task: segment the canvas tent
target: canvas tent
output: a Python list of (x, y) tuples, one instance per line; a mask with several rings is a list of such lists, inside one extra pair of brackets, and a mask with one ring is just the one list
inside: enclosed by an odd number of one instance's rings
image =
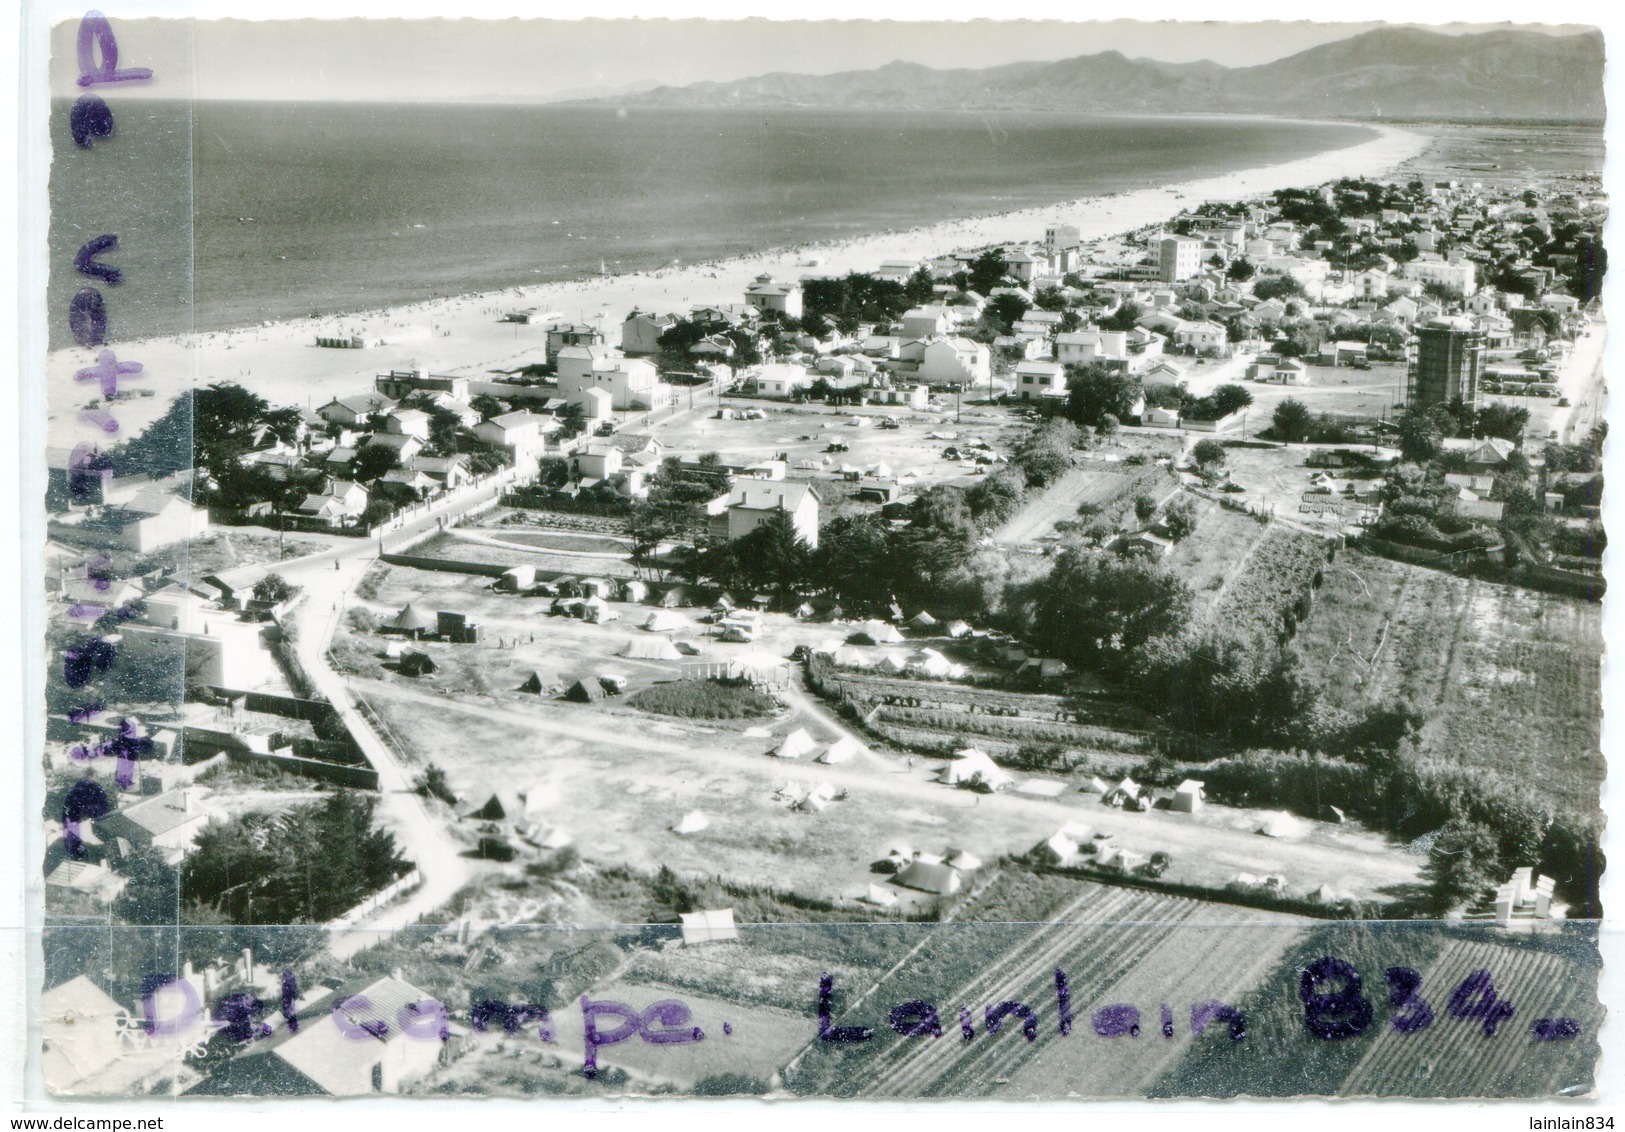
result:
[(575, 681), (565, 693), (566, 698), (573, 701), (585, 703), (601, 701), (607, 697), (607, 692), (596, 679), (586, 678)]
[(1273, 838), (1291, 838), (1302, 836), (1305, 831), (1305, 824), (1288, 812), (1277, 812), (1266, 815), (1257, 832)]
[(884, 621), (872, 620), (863, 623), (848, 638), (849, 643), (874, 645), (900, 643), (904, 639), (895, 626)]
[(1063, 830), (1056, 833), (1036, 847), (1034, 851), (1035, 855), (1051, 864), (1062, 865), (1071, 861), (1079, 853), (1079, 846)]
[(899, 899), (896, 893), (880, 885), (870, 884), (867, 896), (865, 898), (866, 902), (882, 907), (891, 907), (896, 905)]
[(848, 735), (843, 737), (828, 745), (817, 757), (818, 762), (831, 765), (847, 762), (856, 755), (869, 753), (867, 747)]
[(687, 604), (687, 591), (682, 586), (673, 586), (662, 593), (658, 600), (658, 606), (667, 609), (674, 609)]
[(980, 868), (982, 864), (981, 859), (961, 849), (950, 849), (946, 857), (946, 863), (957, 871), (970, 871)]
[(524, 813), (524, 806), (518, 796), (508, 791), (500, 790), (492, 793), (482, 805), (465, 813), (465, 818), (481, 821), (500, 821), (516, 819)]
[(738, 934), (733, 915), (733, 908), (702, 910), (681, 914), (683, 945), (688, 946), (737, 940)]
[(621, 594), (624, 601), (634, 603), (641, 603), (647, 599), (649, 592), (647, 583), (634, 579), (623, 583)]
[(679, 834), (689, 834), (698, 832), (708, 828), (710, 821), (701, 811), (694, 810), (684, 815), (677, 824), (672, 827), (672, 831)]
[(600, 624), (619, 619), (619, 613), (609, 606), (605, 600), (596, 595), (586, 599), (582, 604), (581, 611), (582, 618), (588, 622)]
[(669, 661), (682, 659), (682, 655), (670, 639), (661, 637), (643, 637), (629, 640), (620, 655), (632, 659)]
[(994, 790), (1004, 789), (1014, 784), (1014, 777), (997, 765), (986, 753), (974, 748), (968, 748), (955, 753), (954, 759), (942, 768), (938, 781), (946, 784)]
[(398, 663), (398, 670), (404, 675), (415, 677), (431, 674), (437, 670), (438, 666), (434, 660), (428, 654), (414, 650), (405, 650), (402, 654)]
[(789, 759), (799, 759), (815, 750), (817, 745), (805, 729), (798, 728), (788, 734), (782, 742), (771, 752), (775, 757)]
[(558, 675), (532, 669), (518, 690), (524, 692), (536, 694), (552, 694), (558, 692), (563, 686), (563, 681)]
[(1205, 800), (1204, 783), (1198, 780), (1186, 779), (1177, 786), (1174, 792), (1170, 807), (1174, 812), (1194, 813), (1201, 809)]
[(965, 622), (961, 620), (954, 620), (949, 622), (946, 628), (946, 632), (949, 637), (956, 639), (961, 638), (970, 634), (971, 630), (970, 626)]
[(671, 632), (694, 628), (692, 623), (687, 617), (667, 609), (652, 611), (641, 626), (646, 630), (652, 632)]
[(918, 629), (929, 629), (934, 628), (940, 623), (927, 611), (922, 610), (909, 620), (908, 624), (912, 627)]
[(410, 634), (415, 638), (426, 632), (433, 631), (437, 625), (436, 617), (410, 602), (388, 623), (387, 628)]
[(897, 884), (935, 895), (949, 895), (958, 891), (961, 885), (961, 879), (955, 870), (945, 864), (936, 864), (914, 861), (901, 870), (895, 878)]

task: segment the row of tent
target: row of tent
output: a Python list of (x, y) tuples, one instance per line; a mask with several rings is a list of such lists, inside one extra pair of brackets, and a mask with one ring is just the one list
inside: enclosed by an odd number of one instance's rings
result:
[(889, 675), (903, 675), (935, 679), (956, 679), (964, 677), (967, 671), (966, 667), (951, 661), (935, 649), (924, 648), (907, 652), (896, 651), (877, 653), (847, 644), (822, 646), (819, 651), (839, 667), (870, 670)]
[(777, 758), (795, 760), (806, 758), (828, 765), (843, 763), (860, 754), (867, 755), (870, 749), (850, 736), (844, 736), (828, 744), (819, 744), (804, 728), (797, 728), (786, 736), (769, 754)]

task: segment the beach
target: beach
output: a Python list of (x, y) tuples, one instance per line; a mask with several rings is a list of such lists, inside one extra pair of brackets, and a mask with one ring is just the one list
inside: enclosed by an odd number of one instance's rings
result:
[[(113, 408), (119, 429), (105, 443), (137, 435), (188, 387), (216, 382), (239, 382), (276, 405), (320, 406), (334, 396), (367, 391), (380, 371), (418, 367), (441, 373), (478, 373), (511, 368), (542, 360), (547, 318), (526, 325), (499, 321), (507, 310), (530, 309), (600, 326), (611, 345), (618, 341), (621, 322), (632, 308), (682, 314), (697, 304), (741, 303), (748, 282), (764, 273), (783, 279), (871, 270), (887, 259), (917, 260), (995, 244), (1038, 239), (1049, 224), (1075, 225), (1085, 241), (1096, 241), (1158, 223), (1205, 201), (1247, 198), (1285, 187), (1316, 185), (1345, 176), (1381, 177), (1427, 150), (1431, 138), (1418, 132), (1375, 126), (1379, 136), (1367, 142), (1292, 161), (1188, 182), (869, 235), (844, 241), (773, 250), (728, 260), (453, 297), (343, 316), (297, 319), (242, 329), (115, 343), (120, 362), (139, 362), (144, 371), (121, 388), (153, 391), (151, 396), (121, 397)], [(76, 371), (95, 362), (93, 351), (76, 348), (53, 352), (47, 359), (48, 446), (68, 447), (96, 436), (99, 430), (79, 417), (79, 409), (98, 394), (94, 386), (74, 381)], [(314, 346), (317, 335), (383, 341), (366, 349), (330, 349)]]

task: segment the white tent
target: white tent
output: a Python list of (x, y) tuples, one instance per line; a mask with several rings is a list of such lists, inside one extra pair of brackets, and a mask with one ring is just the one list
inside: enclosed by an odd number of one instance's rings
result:
[(838, 792), (834, 786), (826, 782), (820, 784), (812, 789), (796, 804), (798, 809), (813, 812), (820, 812), (835, 800)]
[(927, 648), (919, 651), (915, 656), (913, 666), (926, 676), (940, 678), (948, 676), (954, 666), (945, 656), (935, 650)]
[(1277, 812), (1266, 815), (1257, 832), (1275, 838), (1293, 838), (1302, 836), (1305, 832), (1305, 824), (1288, 812)]
[(963, 872), (978, 869), (983, 865), (981, 859), (966, 851), (959, 849), (951, 849), (946, 858), (946, 863), (957, 870)]
[(670, 639), (661, 637), (646, 637), (629, 640), (621, 655), (626, 658), (648, 660), (681, 660), (683, 655)]
[(650, 613), (644, 622), (642, 627), (646, 630), (653, 632), (666, 632), (679, 631), (693, 628), (693, 623), (685, 616), (672, 610), (661, 609)]
[(1000, 767), (985, 753), (973, 748), (958, 753), (953, 761), (945, 765), (938, 779), (942, 783), (954, 785), (979, 786), (994, 790), (1003, 789), (1013, 785), (1015, 778)]
[(788, 759), (799, 759), (815, 750), (817, 745), (805, 729), (799, 728), (789, 733), (785, 738), (771, 753), (776, 757)]
[(782, 683), (788, 680), (790, 665), (785, 659), (765, 651), (751, 651), (730, 659), (730, 673), (736, 677), (764, 683)]
[(640, 603), (646, 600), (650, 592), (647, 584), (643, 581), (634, 579), (624, 583), (622, 589), (622, 597), (624, 601), (636, 603)]
[(881, 907), (893, 907), (899, 902), (898, 894), (880, 885), (870, 884), (867, 896), (865, 898), (867, 902)]
[(817, 757), (818, 762), (826, 764), (837, 764), (847, 762), (856, 755), (869, 753), (867, 747), (849, 736), (844, 736), (827, 746)]
[(910, 666), (909, 660), (906, 654), (898, 653), (888, 653), (882, 657), (876, 666), (877, 670), (886, 674), (896, 675), (906, 672)]
[(1201, 809), (1205, 798), (1203, 781), (1186, 779), (1176, 787), (1170, 806), (1172, 811), (1193, 813)]
[(1057, 863), (1063, 863), (1072, 859), (1078, 853), (1079, 845), (1070, 838), (1063, 832), (1058, 831), (1043, 844), (1043, 851)]
[(672, 831), (679, 834), (686, 834), (695, 833), (707, 828), (710, 823), (708, 818), (698, 810), (686, 813), (678, 823), (672, 827)]
[(927, 611), (922, 610), (909, 620), (908, 624), (912, 627), (919, 629), (927, 629), (936, 627), (940, 622)]
[(899, 643), (904, 639), (896, 627), (889, 622), (877, 620), (868, 620), (860, 624), (853, 635), (862, 634), (875, 644), (882, 644)]
[(965, 622), (961, 620), (953, 620), (948, 623), (946, 630), (948, 636), (955, 639), (964, 637), (971, 633), (971, 627)]
[(1086, 788), (1087, 792), (1093, 793), (1102, 796), (1108, 793), (1111, 789), (1110, 785), (1097, 776), (1092, 776), (1089, 781)]

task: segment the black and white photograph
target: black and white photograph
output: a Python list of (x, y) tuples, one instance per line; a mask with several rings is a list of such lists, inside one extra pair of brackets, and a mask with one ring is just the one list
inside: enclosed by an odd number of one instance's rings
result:
[(1365, 23), (1358, 7), (1282, 22), (977, 18), (467, 18), (448, 5), (438, 19), (37, 13), (40, 85), (19, 127), (37, 173), (35, 350), (23, 358), (22, 778), (31, 1094), (42, 1105), (91, 1099), (216, 1106), (289, 1097), (1029, 1102), (1327, 1098), (1578, 1101), (1603, 1095), (1605, 492), (1605, 33), (1585, 22)]

